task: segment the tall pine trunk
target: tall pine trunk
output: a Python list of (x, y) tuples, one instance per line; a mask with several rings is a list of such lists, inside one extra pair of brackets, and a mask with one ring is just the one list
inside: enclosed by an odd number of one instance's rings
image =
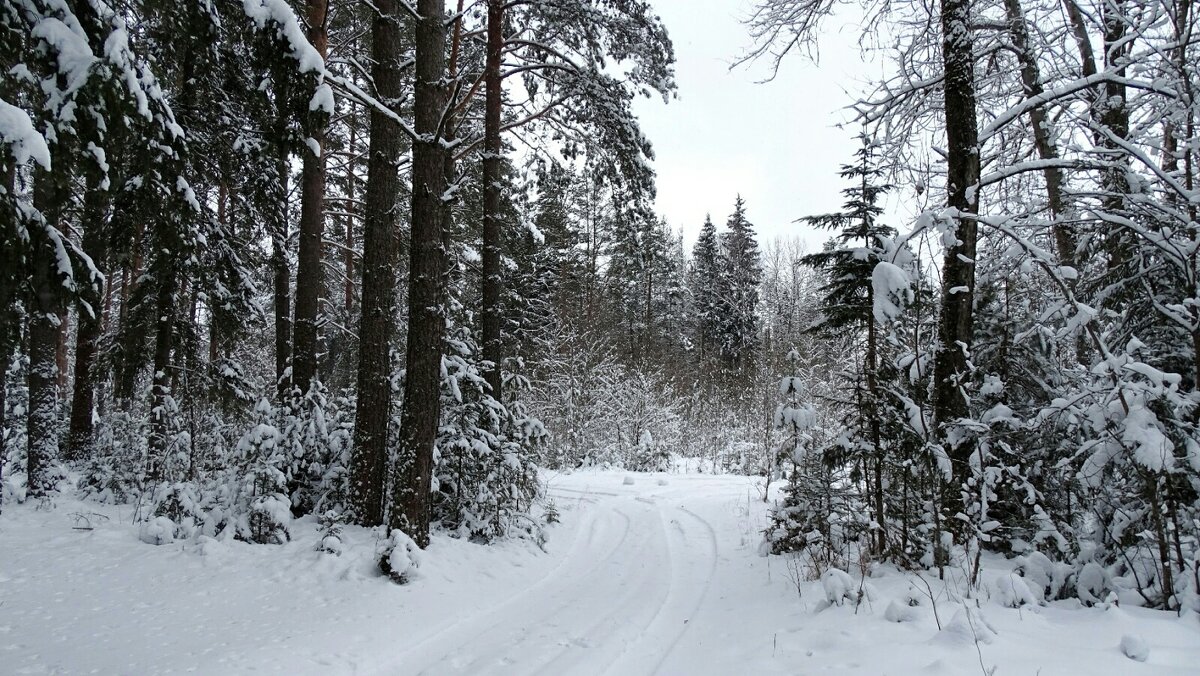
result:
[[(72, 460), (85, 460), (94, 456), (94, 443), (93, 414), (96, 386), (94, 369), (98, 344), (103, 324), (103, 299), (107, 296), (103, 290), (96, 290), (100, 293), (86, 293), (85, 297), (92, 311), (82, 308), (78, 311), (74, 373), (74, 382), (66, 454), (66, 458)], [(104, 208), (104, 193), (93, 184), (85, 197), (83, 249), (96, 265), (103, 267), (107, 256), (106, 233), (102, 223)]]
[[(324, 291), (324, 271), (322, 255), (324, 228), (324, 201), (326, 178), (326, 162), (324, 150), (326, 132), (323, 114), (309, 113), (315, 121), (310, 125), (309, 136), (317, 144), (317, 154), (305, 147), (301, 179), (301, 210), (299, 226), (299, 246), (296, 288), (292, 380), (302, 392), (307, 392), (313, 378), (318, 377), (318, 351), (319, 345), (318, 326), (320, 298)], [(327, 14), (328, 0), (310, 0), (307, 14), (308, 40), (324, 60), (328, 50)]]
[(286, 197), (287, 170), (286, 151), (280, 151), (285, 156), (279, 163), (279, 179), (281, 183), (279, 212), (271, 234), (272, 244), (271, 267), (272, 271), (275, 350), (275, 374), (278, 393), (283, 397), (290, 389), (289, 367), (291, 360), (291, 345), (292, 333), (290, 303), (290, 272), (287, 257), (287, 247), (288, 231)]
[(430, 491), (434, 446), (440, 411), (440, 372), (444, 326), (444, 296), (442, 223), (447, 182), (444, 146), (441, 142), (447, 101), (446, 72), (446, 36), (443, 0), (419, 0), (416, 27), (415, 140), (413, 150), (413, 181), (409, 300), (409, 327), (406, 352), (407, 368), (398, 453), (399, 468), (395, 478), (390, 526), (404, 531), (422, 548), (429, 543)]
[[(383, 524), (383, 495), (385, 486), (388, 427), (391, 411), (391, 368), (389, 356), (395, 314), (397, 201), (400, 185), (397, 168), (402, 149), (401, 130), (393, 118), (373, 107), (370, 112), (370, 138), (364, 214), (360, 340), (357, 386), (358, 393), (351, 472), (351, 499), (355, 520), (364, 526)], [(403, 45), (400, 21), (402, 3), (398, 0), (378, 0), (372, 27), (372, 75), (377, 99), (386, 102), (400, 101), (403, 83), (402, 71)]]
[(156, 319), (151, 398), (151, 422), (148, 440), (148, 460), (147, 479), (152, 484), (167, 480), (166, 465), (169, 448), (170, 420), (169, 399), (171, 395), (171, 360), (174, 344), (178, 270), (170, 253), (163, 255), (163, 261), (154, 267), (155, 301), (155, 315)]
[[(977, 213), (980, 171), (970, 8), (971, 0), (942, 0), (941, 22), (944, 75), (944, 100), (947, 135), (947, 204), (959, 214), (955, 216), (957, 243), (947, 249), (943, 262), (938, 352), (935, 357), (933, 404), (935, 422), (943, 429), (968, 413), (966, 401), (960, 388), (969, 378), (968, 356), (973, 336), (973, 305), (977, 248), (977, 223), (972, 216)], [(960, 481), (965, 481), (970, 471), (971, 444), (947, 444), (954, 475)], [(945, 497), (952, 513), (966, 510), (959, 493), (952, 483)]]
[(50, 232), (56, 226), (64, 200), (66, 177), (60, 169), (52, 172), (37, 167), (34, 180), (34, 205), (46, 220), (44, 224), (30, 228), (30, 254), (31, 260), (30, 283), (32, 292), (27, 319), (29, 369), (27, 378), (28, 394), (27, 437), (27, 492), (30, 497), (40, 497), (52, 488), (47, 472), (49, 465), (58, 457), (58, 366), (57, 353), (59, 322), (63, 307), (63, 293), (57, 278), (58, 263)]
[(502, 304), (504, 280), (502, 270), (503, 232), (500, 215), (502, 195), (501, 116), (502, 102), (501, 52), (503, 45), (503, 22), (504, 0), (487, 0), (487, 45), (484, 78), (485, 85), (484, 146), (482, 165), (483, 219), (482, 236), (482, 313), (481, 322), (483, 357), (485, 362), (484, 375), (496, 400), (502, 401)]
[(356, 134), (357, 124), (352, 111), (350, 118), (346, 168), (347, 173), (346, 188), (346, 196), (343, 220), (345, 224), (343, 257), (344, 273), (343, 303), (346, 316), (350, 316), (353, 310), (354, 296), (354, 288), (353, 277), (355, 263), (353, 246), (354, 242), (354, 215), (357, 177), (355, 173), (357, 146)]
[[(7, 373), (12, 355), (16, 350), (20, 337), (20, 318), (15, 309), (21, 263), (17, 250), (16, 243), (19, 236), (14, 219), (0, 220), (0, 459), (8, 458), (5, 440)], [(8, 195), (14, 193), (16, 172), (12, 162), (0, 159), (0, 185)], [(3, 460), (0, 460), (0, 482), (3, 478)], [(0, 95), (8, 94), (0, 83)], [(3, 496), (0, 490), (0, 509), (2, 509)]]

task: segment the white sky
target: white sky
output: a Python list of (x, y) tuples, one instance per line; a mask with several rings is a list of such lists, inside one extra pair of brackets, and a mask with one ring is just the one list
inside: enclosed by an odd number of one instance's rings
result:
[(799, 53), (787, 58), (774, 81), (760, 82), (771, 74), (768, 59), (731, 70), (729, 65), (750, 46), (748, 31), (741, 21), (752, 5), (750, 0), (655, 0), (654, 5), (675, 44), (678, 98), (664, 105), (659, 98), (637, 101), (634, 108), (656, 152), (657, 208), (675, 230), (682, 228), (689, 249), (707, 213), (722, 227), (739, 192), (746, 201), (749, 220), (756, 226), (761, 244), (778, 237), (802, 236), (812, 251), (829, 237), (792, 221), (803, 216), (835, 211), (841, 208), (843, 181), (836, 175), (841, 165), (849, 161), (856, 146), (854, 124), (840, 130), (835, 125), (850, 118), (844, 108), (853, 101), (870, 69), (859, 53), (857, 29), (832, 19), (820, 44), (819, 66)]

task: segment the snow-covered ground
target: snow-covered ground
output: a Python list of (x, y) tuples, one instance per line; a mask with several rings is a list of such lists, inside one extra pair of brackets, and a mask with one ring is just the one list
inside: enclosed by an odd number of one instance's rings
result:
[[(546, 477), (563, 522), (549, 528), (545, 554), (528, 541), (482, 546), (439, 536), (423, 555), (417, 580), (399, 587), (374, 573), (373, 535), (363, 529), (347, 529), (342, 557), (314, 551), (319, 536), (314, 521), (296, 523), (293, 542), (279, 547), (209, 540), (152, 547), (139, 541), (128, 510), (59, 498), (53, 510), (7, 505), (0, 519), (0, 673), (203, 674), (680, 674), (985, 674), (1200, 674), (1200, 618), (1133, 608), (1080, 608), (1074, 602), (1008, 609), (983, 593), (978, 601), (956, 602), (962, 591), (926, 575), (935, 604), (918, 578), (883, 567), (862, 583), (854, 570), (852, 584), (865, 590), (863, 604), (829, 605), (821, 581), (797, 583), (782, 558), (758, 555), (767, 510), (754, 480), (744, 477), (587, 471)], [(997, 559), (988, 565), (986, 589), (1011, 566)]]

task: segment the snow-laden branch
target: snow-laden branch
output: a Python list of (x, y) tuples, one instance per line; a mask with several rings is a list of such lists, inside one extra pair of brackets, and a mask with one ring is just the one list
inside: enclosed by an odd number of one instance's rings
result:
[(1146, 90), (1173, 98), (1178, 94), (1154, 82), (1147, 82), (1118, 75), (1111, 71), (1104, 71), (1093, 75), (1080, 78), (1047, 90), (1038, 95), (1025, 98), (1019, 103), (998, 114), (994, 119), (980, 130), (978, 140), (980, 145), (984, 144), (1003, 128), (1030, 111), (1082, 91), (1094, 88), (1101, 84), (1109, 83), (1123, 85), (1130, 88)]
[(25, 111), (10, 104), (0, 98), (0, 141), (5, 145), (15, 164), (22, 165), (32, 160), (47, 170), (51, 169), (50, 151), (44, 137), (36, 130), (30, 117)]
[(326, 74), (325, 61), (316, 49), (308, 40), (297, 16), (289, 4), (284, 0), (243, 0), (244, 11), (260, 30), (264, 30), (273, 22), (277, 27), (279, 35), (287, 44), (291, 55), (297, 62), (301, 73), (312, 72), (322, 76)]
[(397, 124), (403, 133), (412, 140), (416, 140), (418, 136), (412, 126), (408, 123), (394, 110), (383, 102), (363, 90), (351, 80), (332, 73), (327, 73), (326, 78), (335, 86), (342, 90), (344, 94), (358, 102), (384, 115)]

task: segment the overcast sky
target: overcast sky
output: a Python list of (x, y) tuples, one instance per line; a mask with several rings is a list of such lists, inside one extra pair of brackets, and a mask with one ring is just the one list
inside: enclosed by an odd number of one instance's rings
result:
[(752, 6), (750, 0), (653, 0), (675, 45), (678, 98), (664, 105), (660, 99), (641, 100), (634, 106), (656, 152), (657, 209), (677, 231), (682, 226), (689, 247), (709, 211), (718, 227), (724, 224), (738, 192), (746, 199), (748, 216), (764, 243), (776, 237), (801, 234), (812, 249), (828, 238), (792, 221), (806, 215), (838, 210), (842, 202), (839, 166), (849, 160), (856, 146), (854, 125), (839, 130), (835, 125), (848, 119), (844, 108), (859, 90), (867, 69), (858, 51), (856, 27), (833, 21), (821, 42), (819, 65), (798, 54), (785, 60), (776, 79), (761, 83), (771, 73), (768, 61), (730, 69), (730, 64), (749, 47), (750, 39), (742, 20)]

